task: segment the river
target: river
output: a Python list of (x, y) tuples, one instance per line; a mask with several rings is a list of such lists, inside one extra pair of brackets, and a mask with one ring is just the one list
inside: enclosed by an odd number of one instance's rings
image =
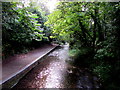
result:
[(90, 89), (95, 88), (100, 88), (100, 86), (98, 82), (98, 78), (90, 73), (87, 69), (81, 69), (69, 63), (69, 62), (74, 61), (68, 56), (69, 46), (70, 45), (66, 45), (59, 47), (52, 52), (46, 56), (42, 60), (38, 65), (22, 78), (13, 88), (13, 89), (20, 88), (86, 88)]

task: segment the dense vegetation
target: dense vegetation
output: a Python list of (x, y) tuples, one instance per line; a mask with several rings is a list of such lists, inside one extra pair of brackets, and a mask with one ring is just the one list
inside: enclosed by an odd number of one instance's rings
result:
[(3, 54), (3, 58), (8, 57), (10, 55), (14, 55), (15, 53), (19, 53), (23, 52), (25, 53), (29, 50), (35, 47), (40, 46), (40, 42), (42, 42), (49, 41), (50, 29), (46, 26), (44, 24), (45, 20), (46, 22), (46, 17), (42, 11), (41, 9), (37, 9), (37, 7), (33, 6), (32, 3), (28, 6), (26, 7), (23, 3), (7, 2), (3, 2), (2, 5), (2, 25), (3, 41), (2, 40), (3, 48), (2, 47)]
[(104, 88), (107, 89), (120, 89), (119, 82), (120, 84), (120, 72), (119, 74), (120, 68), (120, 29), (120, 3), (118, 2), (111, 2), (113, 3), (108, 2), (104, 3), (96, 2), (86, 3), (88, 2), (60, 2), (58, 5), (56, 10), (52, 13), (48, 15), (48, 19), (45, 15), (42, 10), (37, 8), (34, 4), (30, 3), (30, 5), (26, 7), (25, 7), (23, 3), (7, 2), (3, 2), (5, 3), (2, 3), (2, 36), (3, 39), (2, 44), (3, 58), (16, 53), (25, 52), (40, 45), (44, 42), (51, 42), (52, 38), (56, 39), (60, 42), (68, 42), (70, 45), (70, 55), (74, 57), (75, 58), (75, 62), (74, 64), (78, 66), (88, 67), (91, 71), (99, 77), (101, 81)]
[(75, 62), (78, 66), (82, 66), (89, 67), (93, 73), (95, 73), (100, 79), (105, 89), (120, 89), (119, 82), (120, 84), (120, 76), (118, 71), (120, 71), (120, 35), (119, 37), (120, 29), (120, 24), (119, 26), (120, 20), (120, 3), (118, 2), (109, 3), (111, 2), (102, 3), (96, 2), (97, 3), (77, 2), (60, 2), (57, 8), (53, 13), (48, 16), (48, 20), (46, 24), (51, 27), (53, 34), (52, 38), (57, 38), (62, 41), (64, 40), (70, 44), (71, 49), (70, 53), (74, 54), (76, 59)]

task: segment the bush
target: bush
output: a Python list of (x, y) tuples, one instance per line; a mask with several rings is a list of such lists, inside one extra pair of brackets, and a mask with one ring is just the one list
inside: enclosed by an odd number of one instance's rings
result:
[(102, 64), (98, 66), (96, 66), (93, 70), (93, 72), (97, 75), (98, 75), (102, 82), (106, 81), (109, 77), (110, 79), (110, 72), (111, 66), (110, 65), (106, 65)]

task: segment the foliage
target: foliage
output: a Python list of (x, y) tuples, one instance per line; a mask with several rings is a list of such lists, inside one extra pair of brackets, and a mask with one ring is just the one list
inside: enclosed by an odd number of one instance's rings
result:
[(34, 3), (33, 5), (31, 2), (29, 7), (25, 7), (23, 3), (7, 2), (5, 2), (1, 5), (3, 5), (2, 16), (2, 20), (3, 26), (2, 24), (3, 36), (3, 55), (7, 53), (10, 54), (23, 50), (26, 52), (28, 51), (25, 47), (31, 46), (34, 42), (43, 41), (50, 41), (54, 40), (58, 42), (64, 42), (62, 43), (68, 42), (70, 45), (70, 56), (75, 57), (75, 63), (79, 66), (83, 65), (84, 66), (89, 67), (93, 72), (94, 73), (99, 76), (103, 85), (105, 89), (116, 89), (120, 88), (118, 84), (119, 84), (120, 80), (119, 72), (120, 68), (120, 34), (119, 36), (120, 30), (120, 24), (119, 26), (120, 20), (120, 3), (118, 2), (90, 2), (92, 3), (84, 2), (59, 2), (56, 10), (48, 16), (48, 18), (43, 15), (42, 11), (36, 7), (35, 7)]
[(31, 45), (35, 43), (34, 41), (39, 42), (45, 40), (47, 41), (49, 35), (46, 35), (46, 31), (44, 30), (48, 30), (46, 26), (44, 25), (45, 19), (41, 13), (43, 11), (40, 11), (35, 8), (29, 6), (25, 7), (23, 3), (9, 2), (3, 2), (2, 5), (2, 23), (3, 43), (3, 58), (11, 54), (17, 53), (20, 52), (24, 52), (28, 51), (27, 49), (31, 48)]
[[(33, 39), (37, 39), (38, 37), (40, 38), (43, 36), (38, 33), (42, 31), (38, 29), (37, 30), (37, 26), (39, 26), (41, 25), (36, 23), (38, 22), (33, 18), (38, 18), (36, 14), (33, 14), (29, 12), (27, 12), (25, 8), (16, 8), (16, 5), (18, 4), (7, 3), (3, 3), (3, 14), (2, 12), (3, 16), (2, 14), (3, 18), (3, 33), (11, 32), (9, 33), (11, 34), (7, 35), (3, 34), (4, 39), (8, 39), (8, 38), (13, 41), (15, 41), (21, 43), (25, 43), (29, 42)], [(8, 7), (10, 7), (11, 5), (11, 8), (8, 9)]]
[(81, 50), (77, 49), (71, 49), (69, 52), (69, 56), (74, 57), (78, 54), (79, 54), (79, 51)]
[[(76, 64), (79, 64), (79, 66), (83, 65), (88, 66), (96, 74), (100, 77), (101, 81), (105, 87), (105, 89), (110, 89), (111, 86), (113, 90), (114, 89), (119, 87), (119, 85), (118, 84), (120, 80), (119, 78), (119, 74), (117, 73), (120, 68), (119, 64), (116, 64), (119, 62), (120, 58), (120, 35), (119, 37), (120, 29), (119, 31), (120, 25), (119, 26), (120, 20), (120, 3), (118, 2), (90, 2), (92, 3), (84, 2), (60, 2), (57, 8), (52, 14), (48, 15), (48, 21), (45, 23), (49, 26), (50, 26), (54, 35), (53, 37), (64, 40), (70, 43), (70, 46), (72, 50), (70, 50), (70, 55), (73, 54), (73, 56), (77, 55), (77, 57), (75, 60)], [(115, 78), (115, 77), (119, 79), (115, 81), (111, 78)], [(112, 83), (112, 84), (109, 83), (113, 82)]]
[(92, 71), (97, 74), (103, 82), (107, 80), (109, 77), (110, 79), (110, 70), (111, 66), (110, 65), (106, 65), (102, 64), (101, 65), (94, 67), (96, 68)]

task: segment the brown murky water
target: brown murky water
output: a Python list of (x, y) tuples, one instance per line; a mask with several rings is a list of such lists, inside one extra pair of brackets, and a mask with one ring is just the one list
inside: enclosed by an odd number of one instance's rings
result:
[(81, 69), (74, 66), (67, 62), (71, 61), (72, 60), (68, 57), (68, 53), (69, 47), (68, 45), (64, 45), (63, 47), (59, 47), (59, 48), (52, 52), (47, 56), (43, 59), (43, 61), (33, 69), (25, 76), (21, 79), (15, 87), (13, 87), (13, 89), (20, 88), (98, 88), (101, 86), (99, 86), (97, 77), (93, 76), (86, 70), (88, 69)]

